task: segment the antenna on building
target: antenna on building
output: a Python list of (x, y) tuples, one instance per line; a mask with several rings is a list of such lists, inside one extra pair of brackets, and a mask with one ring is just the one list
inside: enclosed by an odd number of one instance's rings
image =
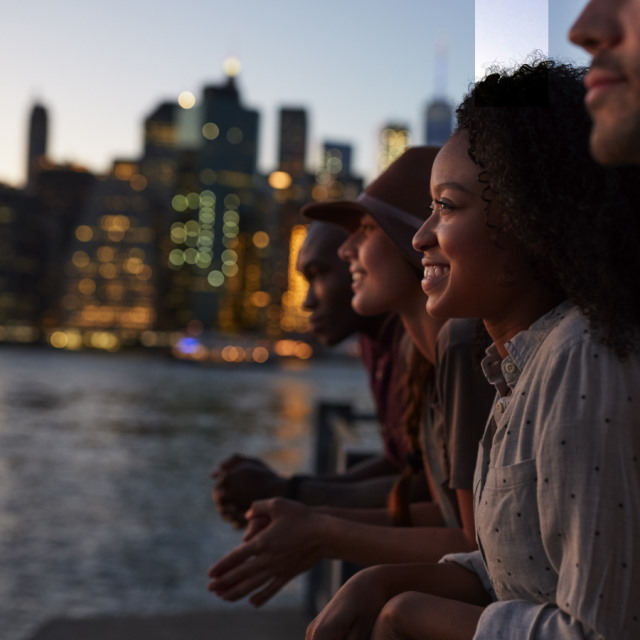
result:
[(425, 144), (440, 146), (449, 138), (452, 132), (453, 120), (453, 110), (447, 96), (448, 52), (448, 44), (444, 37), (440, 37), (436, 43), (435, 52), (434, 85), (433, 99), (428, 103), (425, 112)]

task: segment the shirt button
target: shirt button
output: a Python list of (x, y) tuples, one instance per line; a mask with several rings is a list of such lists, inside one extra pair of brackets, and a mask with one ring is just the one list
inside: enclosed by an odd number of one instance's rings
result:
[(496, 406), (495, 410), (498, 415), (501, 415), (504, 411), (504, 406), (500, 401)]
[(517, 368), (516, 369), (516, 365), (512, 362), (507, 362), (505, 365), (505, 369), (506, 373), (511, 374), (515, 373)]

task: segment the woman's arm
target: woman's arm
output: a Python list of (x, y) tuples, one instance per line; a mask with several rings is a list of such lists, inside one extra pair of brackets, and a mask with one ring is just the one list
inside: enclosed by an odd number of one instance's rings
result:
[(254, 605), (263, 604), (293, 577), (309, 568), (323, 557), (340, 559), (364, 565), (406, 562), (436, 562), (447, 553), (472, 550), (476, 546), (469, 541), (463, 529), (453, 529), (442, 527), (385, 527), (369, 525), (317, 513), (299, 504), (279, 499), (255, 503), (247, 514), (248, 518), (261, 524), (249, 528), (243, 543), (220, 560), (210, 571), (209, 589), (224, 599), (237, 600), (257, 590), (251, 600)]
[[(393, 526), (393, 522), (387, 508), (373, 509), (361, 509), (330, 507), (313, 507), (315, 512), (354, 522), (359, 522), (365, 524), (384, 526)], [(434, 527), (445, 526), (438, 505), (433, 502), (426, 502), (417, 502), (410, 505), (411, 518), (414, 526), (425, 527)]]
[[(437, 565), (427, 564), (392, 565), (378, 566), (363, 570), (351, 578), (312, 622), (307, 631), (306, 640), (368, 640), (388, 637), (396, 640), (405, 636), (399, 635), (379, 635), (384, 632), (401, 631), (398, 627), (405, 624), (404, 633), (411, 631), (420, 640), (436, 637), (441, 640), (447, 637), (424, 635), (428, 632), (443, 629), (446, 622), (452, 629), (456, 624), (456, 616), (463, 616), (464, 624), (462, 631), (467, 635), (450, 636), (464, 640), (470, 640), (469, 632), (489, 598), (477, 576), (459, 565), (446, 563)], [(446, 607), (447, 620), (443, 620), (443, 611), (433, 607), (423, 616), (413, 616), (409, 619), (398, 619), (402, 606), (408, 603), (405, 598), (393, 599), (408, 591), (417, 595), (428, 594), (437, 598), (430, 603)]]

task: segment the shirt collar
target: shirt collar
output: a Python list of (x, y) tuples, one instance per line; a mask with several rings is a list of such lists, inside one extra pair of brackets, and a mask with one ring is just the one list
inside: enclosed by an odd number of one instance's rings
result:
[(529, 328), (518, 333), (504, 345), (509, 355), (502, 360), (494, 343), (486, 349), (486, 355), (482, 362), (483, 372), (489, 383), (496, 387), (501, 396), (507, 395), (517, 382), (521, 372), (529, 360), (549, 333), (567, 314), (575, 306), (571, 301), (566, 300), (535, 321)]

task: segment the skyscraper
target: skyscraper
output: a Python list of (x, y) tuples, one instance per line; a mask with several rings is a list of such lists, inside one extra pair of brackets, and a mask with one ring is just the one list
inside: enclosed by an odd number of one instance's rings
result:
[(176, 118), (177, 104), (169, 102), (163, 102), (144, 120), (144, 150), (141, 162), (141, 172), (147, 180), (150, 186), (163, 190), (174, 185), (175, 181), (177, 153), (177, 131)]
[(299, 108), (281, 108), (279, 116), (279, 139), (278, 166), (279, 170), (286, 172), (293, 178), (299, 178), (305, 174), (305, 169), (307, 134), (307, 117), (306, 110)]
[(36, 179), (42, 167), (42, 162), (46, 156), (47, 150), (48, 119), (45, 107), (38, 103), (35, 103), (30, 114), (28, 139), (26, 183), (26, 188), (30, 193), (34, 190)]
[(453, 126), (453, 110), (450, 102), (446, 97), (447, 63), (448, 59), (447, 52), (447, 46), (445, 42), (439, 42), (436, 47), (435, 64), (435, 82), (433, 99), (429, 103), (425, 110), (425, 117), (424, 140), (425, 144), (440, 146), (446, 142), (451, 135)]
[(255, 242), (255, 234), (261, 230), (259, 190), (260, 180), (256, 173), (259, 113), (242, 105), (236, 79), (238, 68), (225, 63), (226, 79), (222, 84), (204, 87), (202, 104), (198, 107), (199, 131), (189, 149), (182, 149), (179, 161), (176, 191), (172, 201), (176, 219), (171, 228), (171, 239), (174, 246), (167, 257), (173, 271), (188, 273), (188, 278), (182, 275), (175, 281), (189, 281), (189, 317), (208, 329), (215, 328), (230, 331), (239, 330), (243, 326), (244, 298), (252, 293), (246, 286), (244, 266), (252, 263), (251, 255), (256, 251), (260, 252), (261, 236)]
[(351, 173), (352, 148), (349, 144), (327, 141), (323, 143), (321, 160), (316, 173), (316, 183), (312, 191), (312, 198), (317, 201), (341, 199), (353, 199), (362, 188), (362, 179), (355, 176)]
[(441, 146), (448, 140), (452, 133), (453, 121), (453, 111), (450, 103), (445, 98), (439, 97), (435, 97), (428, 105), (426, 111), (426, 144), (430, 145)]
[(107, 349), (117, 349), (121, 344), (134, 343), (142, 332), (155, 327), (157, 298), (156, 277), (156, 253), (158, 245), (148, 200), (145, 196), (146, 180), (138, 171), (137, 163), (128, 161), (116, 161), (111, 175), (96, 182), (87, 200), (75, 230), (64, 272), (64, 294), (61, 301), (61, 326), (81, 332), (83, 345)]

